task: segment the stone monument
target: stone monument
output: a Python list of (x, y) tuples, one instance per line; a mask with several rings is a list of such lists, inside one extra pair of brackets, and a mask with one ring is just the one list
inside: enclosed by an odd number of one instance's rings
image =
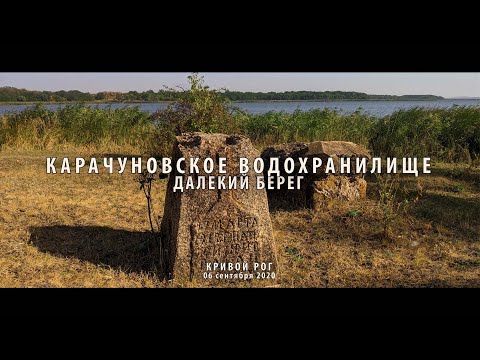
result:
[[(266, 165), (274, 157), (279, 158), (280, 169), (283, 169), (283, 164), (287, 158), (292, 157), (295, 162), (295, 175), (299, 171), (299, 158), (308, 158), (307, 166), (308, 172), (303, 180), (301, 189), (293, 190), (280, 189), (268, 191), (269, 204), (274, 208), (309, 208), (318, 209), (331, 206), (334, 200), (343, 200), (348, 201), (365, 198), (367, 185), (363, 174), (356, 174), (356, 158), (366, 158), (367, 165), (371, 157), (367, 149), (360, 145), (351, 142), (337, 141), (318, 141), (310, 143), (294, 143), (275, 145), (264, 150), (261, 155)], [(332, 158), (335, 169), (340, 169), (340, 158), (346, 158), (350, 158), (352, 171), (348, 174), (326, 174), (325, 169), (328, 159)], [(312, 170), (313, 157), (319, 157), (322, 161), (322, 167), (314, 174)]]
[[(251, 164), (259, 154), (247, 137), (236, 135), (193, 133), (188, 133), (177, 137), (173, 148), (172, 163), (173, 169), (168, 181), (164, 214), (161, 226), (161, 257), (165, 276), (170, 279), (197, 280), (204, 281), (209, 278), (208, 273), (212, 272), (211, 281), (215, 281), (214, 264), (218, 264), (217, 274), (223, 263), (222, 277), (239, 271), (234, 267), (242, 265), (241, 272), (246, 272), (243, 264), (247, 264), (249, 273), (254, 273), (255, 264), (271, 264), (270, 272), (275, 272), (277, 264), (266, 191), (257, 189), (255, 185), (256, 177), (251, 165), (248, 175), (248, 189), (228, 189), (186, 189), (182, 192), (174, 190), (176, 176), (182, 176), (184, 185), (191, 176), (196, 186), (202, 177), (219, 176), (236, 177), (239, 185), (242, 178), (239, 165), (240, 157), (247, 158)], [(215, 163), (214, 172), (207, 174), (201, 165), (206, 158), (212, 158)], [(190, 174), (189, 162), (193, 158), (198, 158), (199, 173)], [(179, 158), (185, 158), (185, 174), (180, 174), (174, 166)], [(226, 159), (225, 173), (220, 174), (218, 164), (221, 157)]]

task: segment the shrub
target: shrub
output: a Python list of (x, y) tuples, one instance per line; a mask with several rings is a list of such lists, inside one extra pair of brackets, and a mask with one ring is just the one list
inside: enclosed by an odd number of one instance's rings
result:
[(204, 80), (195, 73), (188, 77), (190, 85), (189, 89), (179, 91), (179, 100), (168, 106), (167, 109), (158, 111), (152, 116), (156, 127), (156, 133), (152, 141), (151, 152), (158, 156), (169, 156), (172, 143), (173, 143), (175, 136), (185, 132), (199, 132), (213, 133), (218, 132), (231, 134), (240, 132), (241, 127), (240, 124), (241, 114), (236, 109), (229, 107), (227, 99), (219, 92), (210, 88), (204, 84)]

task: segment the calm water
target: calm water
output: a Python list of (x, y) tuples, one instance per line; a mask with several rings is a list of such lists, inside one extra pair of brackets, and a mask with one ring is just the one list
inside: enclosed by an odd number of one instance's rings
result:
[[(456, 105), (475, 105), (480, 106), (480, 100), (441, 100), (437, 101), (343, 101), (321, 102), (278, 102), (234, 103), (233, 105), (245, 110), (253, 114), (259, 114), (271, 111), (284, 111), (290, 113), (298, 109), (302, 110), (331, 108), (336, 109), (345, 113), (350, 113), (355, 111), (360, 108), (364, 111), (372, 115), (382, 116), (390, 114), (399, 109), (406, 109), (419, 106), (433, 108), (447, 108)], [(133, 107), (137, 106), (142, 110), (152, 113), (159, 109), (164, 109), (169, 103), (142, 103), (136, 104), (115, 103), (111, 104), (88, 104), (88, 106), (103, 108), (110, 107), (114, 109), (126, 107)], [(0, 115), (7, 112), (18, 111), (22, 111), (32, 105), (0, 105)], [(63, 104), (50, 104), (44, 106), (49, 109), (55, 109), (64, 106)]]

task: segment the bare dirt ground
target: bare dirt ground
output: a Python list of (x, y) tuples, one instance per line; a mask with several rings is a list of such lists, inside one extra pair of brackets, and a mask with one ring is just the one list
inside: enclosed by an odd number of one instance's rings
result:
[[(275, 211), (271, 213), (280, 266), (276, 287), (480, 287), (480, 170), (458, 165), (433, 164), (433, 174), (421, 177), (423, 195), (410, 211), (393, 221), (390, 239), (382, 238), (381, 212), (376, 203), (376, 185), (373, 179), (369, 179), (369, 201), (340, 203), (328, 210), (317, 212), (309, 210)], [(132, 174), (108, 174), (104, 171), (98, 175), (47, 175), (45, 169), (45, 157), (53, 155), (46, 152), (25, 152), (5, 151), (0, 153), (0, 287), (159, 287), (196, 285), (160, 282), (156, 275), (157, 250), (151, 241), (144, 197)], [(157, 215), (162, 215), (166, 181), (157, 181), (154, 190)], [(263, 286), (243, 282), (238, 286)], [(407, 186), (415, 187), (413, 179)], [(59, 157), (74, 154), (54, 154)]]

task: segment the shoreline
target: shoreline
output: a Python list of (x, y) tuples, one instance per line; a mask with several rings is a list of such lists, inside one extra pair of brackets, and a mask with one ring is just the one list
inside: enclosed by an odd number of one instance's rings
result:
[[(429, 102), (456, 101), (454, 100), (480, 101), (480, 98), (451, 98), (447, 99), (345, 99), (323, 100), (253, 100), (231, 101), (229, 102), (234, 104), (243, 103), (281, 103), (304, 102), (308, 103), (311, 102), (325, 103), (340, 102), (374, 102), (378, 101), (395, 102)], [(92, 104), (96, 105), (129, 104), (157, 104), (162, 103), (169, 104), (176, 101), (166, 101), (155, 101), (151, 102), (147, 101), (92, 101), (82, 102), (76, 101), (54, 102), (0, 102), (0, 106), (17, 105), (29, 105), (33, 106), (38, 105), (79, 105)]]

